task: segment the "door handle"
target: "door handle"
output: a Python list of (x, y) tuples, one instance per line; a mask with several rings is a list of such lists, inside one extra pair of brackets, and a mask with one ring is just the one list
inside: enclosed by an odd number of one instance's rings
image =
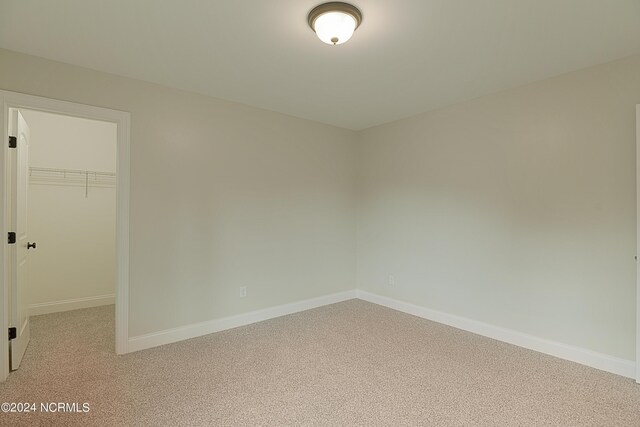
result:
[(29, 241), (27, 244), (27, 249), (36, 248), (36, 242), (30, 243)]

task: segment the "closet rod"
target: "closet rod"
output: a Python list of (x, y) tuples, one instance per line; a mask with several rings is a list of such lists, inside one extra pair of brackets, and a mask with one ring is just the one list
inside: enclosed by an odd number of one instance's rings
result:
[(100, 176), (114, 177), (117, 175), (113, 172), (94, 171), (88, 170), (61, 169), (53, 168), (29, 167), (30, 172), (37, 172), (56, 173), (67, 174), (65, 173), (74, 174), (80, 174), (84, 175), (88, 173), (93, 176), (99, 175)]
[(116, 181), (116, 174), (112, 172), (93, 171), (87, 170), (61, 169), (52, 168), (30, 167), (29, 172), (30, 180), (34, 183), (55, 183), (63, 185), (66, 183), (69, 185), (81, 183), (85, 189), (85, 199), (89, 194), (89, 187), (115, 187)]

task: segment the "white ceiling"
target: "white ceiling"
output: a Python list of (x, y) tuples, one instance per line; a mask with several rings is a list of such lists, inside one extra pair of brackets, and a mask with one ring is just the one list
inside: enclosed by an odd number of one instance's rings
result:
[(363, 11), (363, 23), (348, 43), (333, 47), (320, 42), (305, 22), (309, 11), (323, 0), (19, 0), (0, 0), (0, 47), (195, 92), (352, 129), (362, 129), (468, 99), (640, 52), (640, 0), (356, 0), (352, 2)]

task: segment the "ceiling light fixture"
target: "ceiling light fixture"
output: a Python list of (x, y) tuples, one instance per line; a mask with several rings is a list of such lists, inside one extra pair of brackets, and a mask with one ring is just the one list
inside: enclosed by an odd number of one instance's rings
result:
[(308, 14), (308, 22), (310, 26), (316, 33), (319, 39), (328, 44), (336, 45), (344, 43), (349, 40), (362, 21), (362, 15), (359, 9), (350, 4), (341, 2), (327, 2), (316, 7)]

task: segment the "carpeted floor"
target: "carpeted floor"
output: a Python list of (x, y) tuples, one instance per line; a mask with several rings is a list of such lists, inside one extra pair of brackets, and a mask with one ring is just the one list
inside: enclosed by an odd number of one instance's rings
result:
[(32, 339), (21, 367), (0, 388), (0, 402), (36, 402), (64, 402), (89, 403), (89, 413), (53, 414), (0, 414), (0, 425), (213, 426), (242, 425), (392, 426), (413, 425), (446, 426), (640, 426), (640, 387), (634, 381), (458, 330), (358, 300), (336, 304), (166, 346), (122, 356), (114, 355), (114, 306), (110, 306), (32, 317)]

